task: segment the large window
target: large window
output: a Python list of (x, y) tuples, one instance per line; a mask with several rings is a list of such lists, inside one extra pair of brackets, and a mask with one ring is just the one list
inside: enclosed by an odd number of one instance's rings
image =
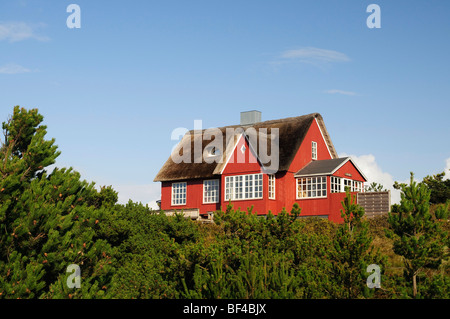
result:
[(337, 193), (341, 192), (341, 188), (342, 180), (340, 177), (331, 176), (331, 193)]
[(252, 174), (250, 175), (245, 175), (231, 176), (225, 177), (225, 200), (253, 199), (259, 199), (263, 197), (262, 174)]
[(275, 199), (275, 175), (271, 174), (269, 175), (268, 176), (268, 193), (269, 199)]
[(172, 183), (172, 205), (185, 205), (186, 203), (186, 182), (181, 182), (177, 183)]
[(216, 180), (205, 180), (203, 183), (203, 203), (218, 203), (219, 201), (219, 180), (215, 179)]
[(326, 197), (327, 193), (327, 184), (325, 176), (316, 177), (302, 178), (297, 179), (297, 199), (306, 198), (317, 198)]
[(363, 190), (363, 182), (351, 180), (350, 179), (342, 178), (334, 176), (331, 176), (331, 193), (345, 192), (346, 187), (348, 187), (351, 192), (362, 192)]

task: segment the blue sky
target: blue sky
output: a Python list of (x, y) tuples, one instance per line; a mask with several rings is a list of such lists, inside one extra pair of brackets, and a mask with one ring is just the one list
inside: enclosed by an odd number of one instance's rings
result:
[[(193, 128), (194, 120), (202, 119), (204, 128), (236, 124), (241, 111), (256, 109), (261, 111), (263, 121), (317, 112), (321, 112), (338, 154), (353, 156), (371, 179), (388, 185), (395, 181), (407, 181), (412, 170), (418, 179), (450, 168), (449, 112), (450, 100), (450, 1), (365, 1), (359, 0), (337, 1), (91, 1), (60, 1), (19, 0), (0, 2), (0, 120), (5, 121), (15, 105), (39, 109), (48, 128), (48, 138), (54, 137), (62, 153), (56, 166), (72, 166), (81, 173), (83, 178), (101, 185), (113, 185), (122, 203), (130, 199), (146, 203), (159, 199), (159, 183), (152, 183), (155, 175), (169, 156), (175, 142), (169, 138), (176, 127)], [(68, 29), (66, 7), (73, 2), (81, 7), (81, 29)], [(366, 7), (373, 2), (381, 7), (381, 29), (368, 29)]]

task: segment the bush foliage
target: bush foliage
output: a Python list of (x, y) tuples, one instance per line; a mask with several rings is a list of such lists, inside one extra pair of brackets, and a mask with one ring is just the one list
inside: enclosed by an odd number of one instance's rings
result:
[[(15, 107), (12, 117), (3, 124), (5, 139), (0, 148), (0, 298), (251, 298), (449, 298), (450, 278), (448, 262), (448, 205), (430, 206), (426, 202), (430, 197), (425, 188), (427, 183), (420, 184), (422, 197), (418, 197), (414, 188), (404, 185), (402, 203), (390, 216), (367, 220), (363, 211), (348, 193), (342, 204), (343, 224), (339, 225), (320, 218), (302, 218), (301, 210), (296, 203), (290, 211), (284, 210), (275, 215), (258, 216), (250, 207), (247, 211), (234, 210), (230, 205), (214, 214), (214, 223), (204, 224), (184, 218), (182, 214), (171, 216), (131, 201), (124, 205), (117, 203), (117, 193), (110, 187), (95, 188), (95, 184), (84, 181), (72, 168), (54, 168), (51, 173), (46, 171), (59, 154), (53, 140), (45, 140), (46, 127), (41, 124), (43, 117), (36, 111)], [(375, 263), (381, 267), (381, 288), (368, 288), (366, 281), (369, 275), (366, 267)], [(81, 268), (81, 288), (70, 288), (71, 273), (66, 270), (73, 263)], [(414, 287), (410, 281), (414, 275)]]

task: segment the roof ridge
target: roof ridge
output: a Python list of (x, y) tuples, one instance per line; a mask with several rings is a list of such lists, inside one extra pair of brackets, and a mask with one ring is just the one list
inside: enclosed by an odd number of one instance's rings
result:
[(248, 127), (259, 126), (263, 124), (273, 124), (281, 122), (286, 122), (299, 120), (301, 118), (315, 117), (321, 116), (320, 113), (315, 112), (313, 113), (307, 114), (299, 116), (294, 117), (290, 117), (278, 119), (270, 120), (263, 121), (251, 124), (242, 125), (240, 124), (229, 125), (220, 127), (213, 127), (200, 130), (193, 129), (189, 130), (189, 132), (194, 133), (204, 132), (205, 130), (212, 129), (220, 129), (220, 130), (228, 128), (239, 128), (239, 127), (243, 128)]

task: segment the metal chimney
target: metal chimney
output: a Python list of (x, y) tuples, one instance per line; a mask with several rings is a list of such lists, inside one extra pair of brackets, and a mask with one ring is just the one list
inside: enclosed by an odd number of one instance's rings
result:
[(261, 122), (261, 112), (256, 110), (251, 110), (253, 111), (249, 111), (241, 112), (240, 115), (240, 125), (251, 125), (256, 123)]

